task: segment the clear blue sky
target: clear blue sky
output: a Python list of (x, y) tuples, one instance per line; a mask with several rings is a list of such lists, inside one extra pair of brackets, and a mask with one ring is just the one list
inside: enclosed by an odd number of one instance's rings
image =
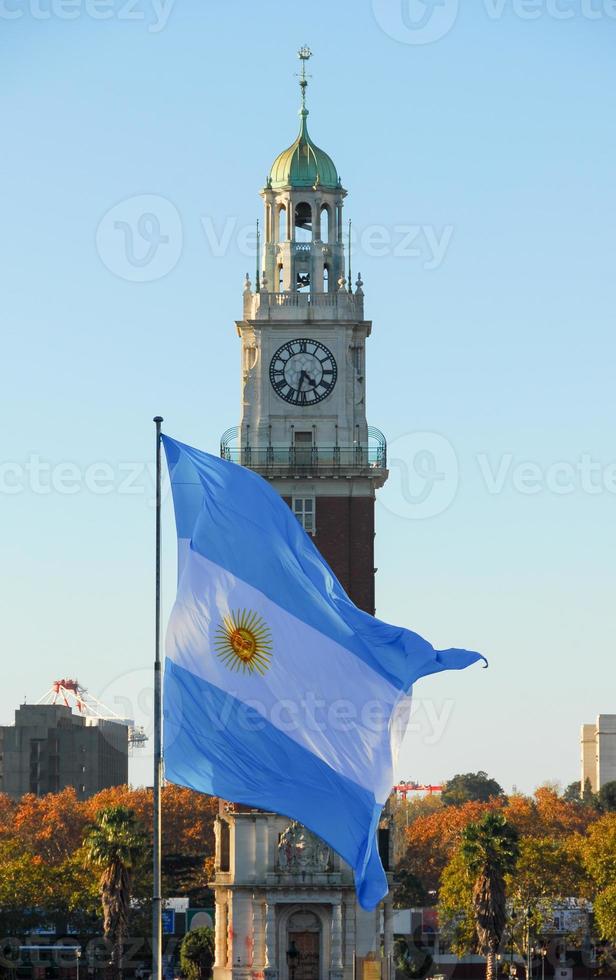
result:
[[(169, 434), (211, 451), (239, 413), (239, 344), (232, 321), (241, 315), (242, 276), (255, 265), (240, 237), (262, 211), (258, 192), (274, 156), (294, 139), (297, 124), (296, 49), (311, 44), (310, 130), (315, 140), (332, 155), (349, 193), (346, 209), (356, 228), (354, 267), (364, 277), (367, 313), (375, 322), (368, 355), (369, 417), (390, 439), (393, 475), (377, 509), (378, 615), (417, 630), (439, 646), (464, 645), (486, 652), (492, 668), (436, 677), (417, 686), (419, 729), (405, 741), (400, 776), (432, 781), (482, 767), (508, 787), (577, 779), (579, 723), (616, 709), (614, 690), (616, 444), (614, 438), (616, 20), (603, 0), (539, 0), (535, 7), (494, 0), (426, 8), (419, 0), (295, 4), (179, 0), (158, 8), (146, 0), (131, 8), (122, 0), (3, 0), (0, 12), (0, 106), (3, 123), (0, 254), (4, 332), (2, 475), (2, 683), (0, 720), (7, 723), (24, 695), (36, 700), (56, 677), (72, 673), (119, 712), (148, 715), (153, 589), (152, 415), (163, 414)], [(170, 505), (165, 506), (165, 611), (175, 588)], [(151, 263), (146, 252), (159, 233), (167, 238)], [(150, 779), (146, 756), (133, 772), (138, 782)]]

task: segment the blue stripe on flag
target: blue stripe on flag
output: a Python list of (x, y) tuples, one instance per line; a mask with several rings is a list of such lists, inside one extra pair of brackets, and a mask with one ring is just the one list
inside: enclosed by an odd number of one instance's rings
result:
[(386, 894), (388, 887), (378, 854), (376, 833), (382, 805), (376, 802), (373, 794), (336, 772), (269, 722), (255, 710), (167, 659), (164, 686), (164, 743), (165, 777), (172, 782), (239, 803), (283, 814), (306, 825), (344, 858), (355, 871), (358, 897), (362, 906), (372, 910)]

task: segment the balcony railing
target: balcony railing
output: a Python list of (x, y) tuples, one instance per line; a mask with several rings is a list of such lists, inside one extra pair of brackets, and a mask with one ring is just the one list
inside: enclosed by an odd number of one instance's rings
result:
[(387, 470), (387, 450), (385, 437), (380, 431), (370, 427), (368, 445), (324, 447), (318, 446), (256, 447), (236, 445), (239, 433), (236, 428), (228, 430), (221, 439), (221, 458), (243, 465), (269, 477), (349, 476), (354, 475), (380, 478)]
[(364, 297), (363, 292), (350, 293), (345, 290), (333, 290), (329, 292), (300, 292), (296, 291), (280, 292), (272, 292), (262, 289), (257, 293), (244, 291), (244, 316), (248, 319), (280, 319), (289, 318), (327, 319), (363, 321), (364, 313)]

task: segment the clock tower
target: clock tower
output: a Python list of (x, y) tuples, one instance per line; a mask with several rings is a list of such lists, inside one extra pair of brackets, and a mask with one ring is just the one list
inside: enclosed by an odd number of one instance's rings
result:
[(241, 343), (242, 404), (240, 425), (224, 433), (221, 443), (221, 455), (255, 470), (272, 482), (310, 535), (356, 605), (374, 614), (374, 493), (387, 479), (385, 438), (366, 422), (366, 344), (373, 324), (364, 318), (364, 296), (361, 275), (352, 283), (350, 261), (343, 244), (343, 206), (346, 193), (332, 159), (314, 143), (308, 131), (306, 101), (308, 48), (301, 48), (301, 100), (299, 133), (291, 146), (276, 157), (261, 193), (264, 204), (263, 245), (254, 284), (246, 275), (242, 318), (236, 324)]

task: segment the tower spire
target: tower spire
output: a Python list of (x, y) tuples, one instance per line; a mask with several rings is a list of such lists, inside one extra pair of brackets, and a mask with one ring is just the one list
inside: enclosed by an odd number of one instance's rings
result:
[(306, 73), (306, 63), (312, 56), (312, 51), (307, 45), (303, 45), (298, 52), (298, 56), (301, 62), (301, 70), (299, 76), (299, 83), (301, 91), (301, 98), (302, 102), (301, 107), (301, 112), (303, 116), (307, 115), (308, 110), (306, 108), (306, 91), (308, 84), (308, 80), (311, 76)]

